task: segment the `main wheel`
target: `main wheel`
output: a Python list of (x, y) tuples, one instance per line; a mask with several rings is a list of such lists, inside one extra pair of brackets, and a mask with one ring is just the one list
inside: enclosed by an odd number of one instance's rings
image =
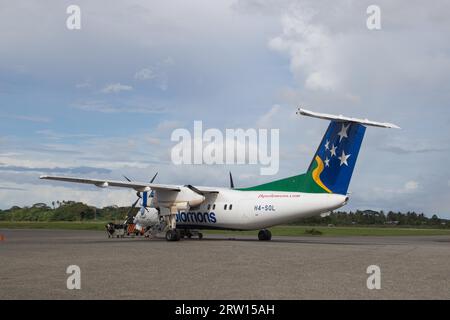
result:
[(258, 239), (262, 241), (267, 241), (271, 240), (271, 238), (272, 236), (270, 231), (266, 229), (262, 229), (264, 230), (260, 230), (258, 234)]
[(166, 232), (166, 240), (169, 241), (179, 241), (181, 237), (180, 234), (181, 233), (177, 230), (175, 230), (171, 229)]
[(198, 239), (201, 240), (202, 240), (203, 236), (203, 234), (202, 233), (198, 233)]

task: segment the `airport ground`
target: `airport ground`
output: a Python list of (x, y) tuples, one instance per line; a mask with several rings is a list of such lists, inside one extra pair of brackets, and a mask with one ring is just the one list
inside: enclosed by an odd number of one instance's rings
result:
[[(298, 236), (275, 236), (271, 242), (259, 242), (254, 235), (229, 235), (207, 234), (203, 240), (185, 240), (178, 242), (167, 242), (162, 239), (130, 238), (118, 239), (107, 239), (105, 232), (82, 230), (12, 229), (0, 229), (3, 239), (0, 243), (0, 299), (232, 299), (450, 299), (450, 235), (416, 236)], [(81, 270), (81, 290), (68, 290), (66, 286), (66, 268), (70, 265), (78, 265)], [(378, 265), (381, 270), (381, 290), (368, 290), (366, 283), (369, 276), (366, 272), (369, 265)]]

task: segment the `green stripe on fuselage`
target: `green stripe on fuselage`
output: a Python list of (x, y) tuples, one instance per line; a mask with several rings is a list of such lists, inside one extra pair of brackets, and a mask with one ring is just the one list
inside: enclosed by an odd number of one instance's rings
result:
[(317, 166), (317, 162), (314, 161), (313, 165), (307, 173), (286, 178), (255, 186), (247, 188), (240, 188), (236, 190), (245, 191), (276, 191), (293, 192), (316, 193), (328, 193), (314, 181), (312, 177), (312, 173)]

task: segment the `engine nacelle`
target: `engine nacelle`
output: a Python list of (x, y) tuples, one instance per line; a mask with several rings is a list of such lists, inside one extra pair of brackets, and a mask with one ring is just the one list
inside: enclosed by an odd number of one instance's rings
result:
[(159, 207), (168, 207), (177, 206), (180, 210), (185, 209), (191, 207), (195, 207), (199, 205), (205, 201), (205, 197), (202, 195), (194, 191), (187, 187), (181, 187), (179, 191), (156, 191), (154, 198), (155, 202), (153, 203)]

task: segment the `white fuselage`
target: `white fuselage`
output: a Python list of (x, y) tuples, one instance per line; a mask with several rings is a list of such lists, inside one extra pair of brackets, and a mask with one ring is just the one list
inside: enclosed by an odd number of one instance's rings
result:
[[(206, 194), (205, 199), (201, 204), (188, 210), (178, 210), (176, 221), (177, 228), (253, 230), (268, 228), (275, 225), (287, 223), (303, 218), (321, 214), (338, 208), (346, 204), (348, 199), (345, 195), (321, 193), (323, 194), (273, 191), (245, 191), (229, 189), (216, 189), (220, 192)], [(151, 210), (146, 218), (149, 223), (156, 220), (156, 213)], [(146, 221), (143, 216), (142, 222)]]

